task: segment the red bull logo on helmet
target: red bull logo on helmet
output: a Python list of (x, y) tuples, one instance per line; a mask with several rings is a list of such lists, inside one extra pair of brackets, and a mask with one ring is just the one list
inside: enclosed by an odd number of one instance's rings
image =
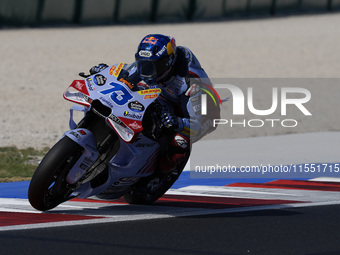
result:
[(157, 38), (150, 36), (151, 37), (146, 37), (143, 41), (142, 43), (145, 43), (156, 44), (158, 40)]
[(175, 54), (176, 48), (175, 40), (172, 36), (171, 38), (170, 36), (171, 40), (167, 45), (167, 51), (168, 55)]

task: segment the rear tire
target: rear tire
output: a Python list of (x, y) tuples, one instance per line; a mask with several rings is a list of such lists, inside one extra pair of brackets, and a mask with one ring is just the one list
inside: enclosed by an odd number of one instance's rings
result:
[(184, 168), (189, 158), (189, 154), (186, 160), (179, 165), (176, 170), (171, 173), (167, 174), (162, 174), (157, 171), (150, 176), (143, 179), (139, 181), (124, 195), (124, 199), (130, 204), (150, 204), (154, 202), (164, 195), (171, 187), (176, 181), (180, 175)]
[[(173, 184), (177, 179), (177, 175), (173, 180), (170, 176), (156, 176), (152, 175), (152, 178), (147, 178), (149, 179), (145, 180), (137, 185), (126, 194), (124, 195), (124, 199), (130, 204), (150, 204), (159, 199)], [(165, 178), (171, 178), (169, 181), (168, 181), (155, 190), (150, 190), (148, 186), (150, 183), (155, 182), (160, 182), (164, 181), (165, 182)]]
[(83, 148), (78, 144), (69, 138), (65, 136), (56, 144), (52, 148), (43, 159), (36, 170), (31, 180), (28, 192), (28, 198), (31, 205), (36, 209), (42, 211), (50, 210), (65, 201), (69, 200), (74, 189), (71, 185), (66, 182), (66, 177), (73, 166), (81, 156), (83, 152)]

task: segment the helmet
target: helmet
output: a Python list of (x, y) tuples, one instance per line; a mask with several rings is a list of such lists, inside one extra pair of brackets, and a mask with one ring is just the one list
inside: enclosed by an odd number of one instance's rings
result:
[(172, 37), (159, 34), (151, 34), (144, 37), (138, 46), (137, 51), (135, 57), (137, 64), (137, 70), (140, 76), (144, 81), (150, 85), (158, 82), (168, 75), (172, 69), (176, 58), (176, 48), (175, 39)]

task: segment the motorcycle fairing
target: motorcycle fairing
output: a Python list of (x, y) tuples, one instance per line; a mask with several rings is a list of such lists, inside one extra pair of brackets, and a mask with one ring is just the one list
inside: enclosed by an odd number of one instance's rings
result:
[[(156, 166), (156, 161), (159, 151), (159, 144), (156, 142), (142, 135), (137, 138), (139, 140), (133, 144), (121, 142), (119, 152), (110, 160), (109, 164), (108, 178), (105, 183), (97, 187), (93, 188), (90, 182), (82, 184), (78, 189), (74, 191), (74, 195), (78, 196), (78, 198), (84, 198), (89, 197), (110, 189), (115, 193), (119, 190), (124, 191), (128, 189), (134, 182), (138, 181), (141, 177), (145, 177), (152, 174)], [(117, 193), (117, 197), (121, 197), (121, 194)]]
[[(117, 68), (113, 73), (112, 71), (114, 66), (122, 67), (125, 63), (120, 63), (118, 64), (107, 68), (101, 72), (91, 76), (84, 80), (75, 80), (67, 89), (64, 94), (65, 99), (82, 105), (86, 107), (91, 107), (91, 102), (94, 100), (98, 100), (103, 104), (111, 109), (111, 114), (106, 120), (110, 126), (114, 129), (124, 142), (132, 142), (142, 130), (142, 120), (146, 109), (160, 94), (161, 90), (157, 88), (137, 91), (132, 91), (129, 85), (123, 82), (116, 80), (122, 68)], [(135, 108), (130, 105), (133, 103), (140, 106), (140, 108)], [(75, 88), (76, 92), (70, 90)]]
[(74, 80), (71, 85), (67, 88), (63, 95), (64, 99), (87, 107), (90, 107), (92, 101), (89, 97), (89, 95), (88, 91), (86, 87), (86, 84), (84, 80)]
[[(70, 118), (69, 125), (72, 130), (64, 134), (79, 144), (84, 148), (84, 156), (82, 156), (71, 170), (67, 177), (67, 181), (71, 184), (76, 183), (85, 173), (89, 167), (84, 167), (84, 161), (89, 159), (94, 162), (100, 156), (96, 149), (96, 145), (95, 136), (89, 131), (85, 129), (76, 129), (76, 124), (73, 119), (73, 110), (86, 112), (91, 109), (91, 104), (94, 100), (98, 100), (104, 105), (111, 109), (111, 114), (105, 117), (106, 122), (114, 129), (121, 139), (120, 148), (116, 155), (110, 160), (109, 165), (108, 178), (102, 185), (95, 187), (91, 187), (91, 182), (87, 182), (80, 185), (73, 193), (80, 198), (85, 198), (109, 190), (125, 190), (135, 182), (141, 178), (150, 175), (154, 171), (156, 159), (159, 153), (159, 144), (156, 142), (144, 136), (140, 133), (143, 129), (142, 125), (142, 121), (145, 111), (148, 107), (160, 95), (161, 89), (157, 88), (136, 91), (132, 91), (129, 85), (116, 80), (125, 63), (121, 63), (110, 67), (97, 74), (91, 76), (84, 80), (75, 80), (64, 93), (64, 98), (75, 103), (82, 105), (84, 107), (73, 106), (70, 111)], [(77, 133), (83, 131), (87, 134), (85, 136)], [(85, 170), (80, 167), (83, 166)]]

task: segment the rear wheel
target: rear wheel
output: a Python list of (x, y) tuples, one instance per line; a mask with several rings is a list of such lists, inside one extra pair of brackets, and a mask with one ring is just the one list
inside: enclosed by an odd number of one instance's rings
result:
[(157, 200), (161, 197), (168, 191), (178, 178), (183, 170), (189, 157), (187, 155), (187, 159), (178, 166), (172, 173), (166, 174), (159, 173), (158, 171), (150, 176), (142, 179), (135, 184), (124, 197), (126, 201), (130, 204), (150, 204)]
[(48, 152), (37, 168), (31, 180), (28, 192), (28, 198), (31, 205), (36, 209), (42, 211), (49, 210), (66, 201), (72, 198), (71, 195), (74, 189), (74, 187), (66, 182), (66, 177), (71, 169), (81, 156), (83, 152), (83, 148), (71, 139), (65, 136)]
[(173, 184), (177, 179), (177, 177), (165, 176), (156, 176), (152, 175), (152, 178), (145, 180), (137, 185), (127, 193), (124, 197), (126, 201), (130, 204), (150, 204), (159, 199)]

